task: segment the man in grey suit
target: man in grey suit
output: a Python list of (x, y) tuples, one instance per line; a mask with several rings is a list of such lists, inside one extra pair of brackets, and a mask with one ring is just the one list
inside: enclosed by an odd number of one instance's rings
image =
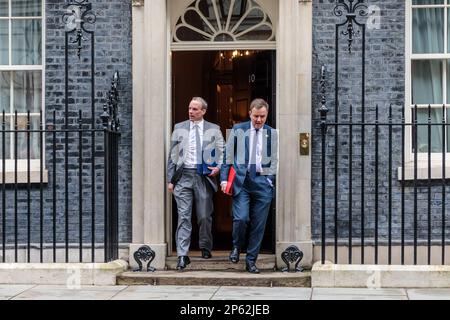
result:
[(224, 140), (219, 126), (206, 121), (203, 118), (207, 110), (207, 103), (202, 97), (193, 97), (189, 105), (189, 120), (176, 124), (172, 135), (167, 174), (169, 192), (173, 193), (177, 204), (178, 212), (178, 221), (176, 233), (176, 241), (178, 261), (177, 270), (183, 270), (190, 262), (188, 254), (190, 245), (192, 226), (191, 218), (193, 202), (195, 202), (197, 218), (199, 227), (199, 246), (202, 252), (202, 257), (206, 259), (211, 258), (211, 252), (213, 243), (211, 230), (212, 224), (213, 200), (213, 194), (219, 190), (216, 177), (220, 171), (220, 166), (223, 159)]

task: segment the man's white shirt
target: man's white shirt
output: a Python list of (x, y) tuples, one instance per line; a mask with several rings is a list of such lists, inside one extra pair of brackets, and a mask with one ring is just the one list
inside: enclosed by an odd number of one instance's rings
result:
[(193, 169), (197, 168), (196, 137), (196, 130), (195, 125), (198, 125), (199, 127), (200, 144), (202, 145), (203, 143), (203, 136), (204, 120), (200, 120), (202, 121), (190, 121), (189, 142), (188, 152), (187, 153), (185, 163), (185, 168), (193, 168)]
[[(249, 153), (251, 153), (253, 149), (253, 145), (255, 138), (255, 133), (256, 135), (257, 135), (256, 156), (256, 172), (262, 173), (262, 164), (261, 166), (262, 160), (262, 128), (257, 131), (259, 132), (256, 134), (256, 129), (254, 127), (252, 122), (251, 125), (250, 133), (249, 146)], [(250, 171), (251, 160), (252, 158), (251, 154), (249, 154), (249, 163), (248, 170)]]

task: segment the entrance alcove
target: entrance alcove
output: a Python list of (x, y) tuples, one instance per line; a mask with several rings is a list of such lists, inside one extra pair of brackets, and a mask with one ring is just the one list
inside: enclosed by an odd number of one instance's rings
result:
[[(277, 176), (277, 197), (273, 214), (276, 218), (269, 230), (269, 252), (275, 253), (277, 265), (282, 266), (281, 254), (289, 245), (296, 244), (304, 253), (303, 266), (310, 266), (312, 262), (311, 217), (311, 157), (300, 157), (298, 146), (298, 134), (311, 131), (312, 5), (309, 1), (240, 0), (139, 0), (133, 8), (133, 242), (130, 246), (130, 265), (134, 265), (133, 253), (144, 244), (148, 245), (157, 253), (153, 265), (158, 268), (164, 268), (167, 264), (166, 257), (173, 254), (173, 227), (174, 223), (172, 195), (167, 192), (165, 172), (170, 138), (174, 123), (188, 118), (183, 112), (191, 97), (196, 95), (205, 96), (215, 111), (208, 112), (213, 122), (223, 123), (223, 127), (231, 127), (233, 121), (243, 121), (246, 102), (236, 105), (241, 93), (232, 90), (234, 76), (244, 79), (251, 76), (242, 92), (249, 99), (262, 93), (252, 93), (252, 85), (256, 88), (265, 81), (269, 83), (264, 91), (271, 104), (272, 125), (280, 130), (279, 139), (279, 172)], [(221, 55), (238, 55), (241, 65), (235, 62), (227, 82), (222, 82), (225, 73), (216, 73), (217, 79), (207, 81), (214, 69), (214, 60)], [(191, 81), (182, 80), (183, 68), (195, 68), (201, 64), (204, 71), (195, 72), (192, 77), (208, 86), (195, 89)], [(256, 75), (252, 78), (251, 66), (259, 55), (271, 72), (270, 77)], [(217, 112), (225, 109), (216, 105), (226, 105), (230, 96), (234, 100), (229, 104), (233, 112)], [(176, 91), (180, 83), (192, 88), (179, 95)], [(199, 61), (192, 65), (182, 63), (193, 59)], [(252, 80), (266, 79), (257, 85), (252, 84)], [(253, 54), (246, 60), (246, 51)], [(231, 237), (228, 229), (226, 236)]]

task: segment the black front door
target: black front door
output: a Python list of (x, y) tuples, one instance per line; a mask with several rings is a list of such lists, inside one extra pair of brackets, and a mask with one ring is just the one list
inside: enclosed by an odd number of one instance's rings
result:
[[(190, 99), (194, 96), (201, 96), (206, 99), (209, 105), (205, 119), (220, 126), (225, 138), (227, 130), (237, 123), (249, 120), (248, 111), (251, 100), (259, 97), (268, 101), (270, 108), (267, 124), (275, 128), (275, 51), (240, 51), (237, 55), (231, 51), (198, 51), (196, 52), (174, 52), (172, 56), (173, 60), (172, 85), (172, 113), (173, 124), (187, 119), (187, 112)], [(230, 250), (232, 245), (232, 216), (231, 211), (232, 199), (219, 192), (214, 195), (213, 232), (214, 250)], [(273, 201), (271, 212), (267, 224), (261, 249), (262, 253), (273, 253), (275, 249), (275, 201)], [(194, 212), (192, 216), (192, 226), (191, 250), (198, 250), (198, 228)], [(177, 213), (176, 202), (173, 201), (172, 223), (173, 250), (176, 250), (176, 243), (175, 234), (177, 226)]]
[[(257, 98), (261, 98), (268, 102), (269, 106), (269, 115), (266, 124), (276, 129), (276, 114), (275, 105), (276, 89), (275, 72), (276, 60), (275, 51), (262, 51), (255, 54), (252, 59), (251, 66), (251, 72), (249, 80), (251, 95), (251, 100)], [(275, 198), (272, 202), (267, 222), (261, 250), (273, 253), (276, 242), (275, 233), (276, 235), (276, 225), (275, 221), (276, 215)]]

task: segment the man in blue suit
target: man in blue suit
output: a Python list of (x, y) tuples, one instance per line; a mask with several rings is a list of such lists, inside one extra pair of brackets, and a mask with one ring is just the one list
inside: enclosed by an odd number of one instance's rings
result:
[(274, 196), (274, 188), (278, 162), (278, 138), (277, 131), (265, 124), (269, 110), (267, 102), (262, 99), (254, 99), (250, 106), (250, 121), (234, 125), (230, 133), (226, 146), (224, 158), (224, 164), (221, 169), (221, 186), (223, 193), (227, 189), (229, 169), (232, 165), (236, 173), (233, 185), (233, 203), (232, 207), (233, 221), (233, 248), (228, 259), (233, 263), (238, 263), (240, 251), (246, 242), (246, 233), (249, 226), (249, 234), (246, 259), (246, 270), (251, 273), (259, 273), (256, 263), (264, 233), (266, 223), (271, 203)]

